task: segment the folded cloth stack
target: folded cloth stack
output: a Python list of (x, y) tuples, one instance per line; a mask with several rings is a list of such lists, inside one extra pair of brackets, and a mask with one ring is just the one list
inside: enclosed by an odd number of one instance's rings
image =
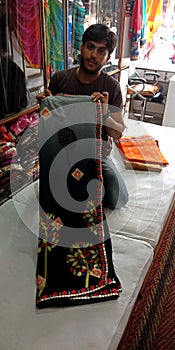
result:
[(167, 161), (160, 150), (158, 143), (152, 136), (147, 135), (137, 136), (138, 137), (130, 136), (125, 136), (121, 137), (117, 146), (121, 153), (124, 158), (126, 168), (130, 169), (151, 171), (155, 171), (160, 172), (163, 166), (168, 165)]

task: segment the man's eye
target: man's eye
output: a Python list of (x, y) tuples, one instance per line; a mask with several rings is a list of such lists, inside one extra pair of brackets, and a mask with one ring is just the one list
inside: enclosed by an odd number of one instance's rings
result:
[(94, 46), (89, 44), (88, 43), (87, 47), (89, 50), (93, 50), (94, 48)]
[(98, 50), (101, 55), (105, 55), (106, 53), (106, 49), (101, 48), (101, 49)]

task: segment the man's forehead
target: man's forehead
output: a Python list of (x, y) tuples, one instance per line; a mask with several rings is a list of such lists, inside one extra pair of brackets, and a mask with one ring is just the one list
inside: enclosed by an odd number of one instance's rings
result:
[(99, 47), (97, 48), (101, 47), (107, 48), (107, 41), (105, 40), (103, 40), (99, 42), (94, 41), (90, 40), (86, 41), (86, 43), (88, 43), (92, 44), (97, 47)]

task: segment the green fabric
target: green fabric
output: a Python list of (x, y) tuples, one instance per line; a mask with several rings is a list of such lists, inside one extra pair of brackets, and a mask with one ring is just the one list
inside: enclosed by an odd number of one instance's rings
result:
[(45, 6), (45, 17), (46, 39), (46, 52), (47, 58), (46, 56), (47, 64), (47, 75), (48, 81), (51, 77), (55, 72), (56, 71), (64, 69), (64, 50), (63, 27), (63, 16), (62, 1), (56, 0), (48, 0), (48, 2)]

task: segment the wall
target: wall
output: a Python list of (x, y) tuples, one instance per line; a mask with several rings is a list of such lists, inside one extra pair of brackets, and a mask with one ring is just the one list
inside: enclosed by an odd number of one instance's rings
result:
[(175, 127), (175, 117), (174, 113), (175, 107), (175, 100), (174, 102), (175, 94), (175, 75), (172, 75), (174, 76), (170, 78), (169, 86), (166, 103), (165, 110), (164, 114), (163, 123), (164, 126), (168, 126)]

